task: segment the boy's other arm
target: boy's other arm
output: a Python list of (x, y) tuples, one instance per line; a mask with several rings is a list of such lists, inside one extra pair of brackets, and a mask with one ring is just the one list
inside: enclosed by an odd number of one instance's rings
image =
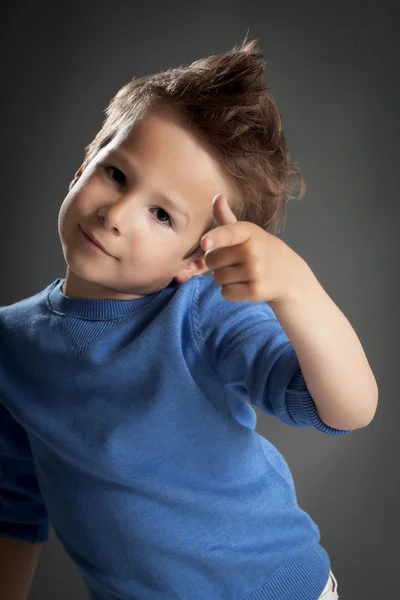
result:
[(0, 596), (1, 600), (27, 600), (30, 588), (32, 583), (39, 559), (43, 544), (21, 540), (3, 536), (0, 536)]

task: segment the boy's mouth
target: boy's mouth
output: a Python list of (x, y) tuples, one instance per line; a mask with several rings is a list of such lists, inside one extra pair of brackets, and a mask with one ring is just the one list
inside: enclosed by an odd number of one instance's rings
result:
[(89, 234), (84, 231), (81, 226), (79, 226), (84, 237), (86, 242), (90, 245), (91, 248), (100, 253), (107, 256), (113, 256), (96, 240), (92, 234)]

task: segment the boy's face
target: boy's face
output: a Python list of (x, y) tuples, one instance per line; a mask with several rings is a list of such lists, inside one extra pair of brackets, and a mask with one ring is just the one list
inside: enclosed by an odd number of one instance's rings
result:
[[(152, 114), (147, 116), (136, 125), (128, 137), (115, 139), (98, 153), (87, 166), (81, 166), (60, 209), (59, 218), (59, 232), (67, 267), (63, 293), (68, 296), (95, 299), (136, 299), (163, 289), (174, 279), (179, 283), (183, 283), (195, 274), (200, 274), (208, 270), (203, 258), (194, 262), (183, 258), (199, 239), (212, 218), (212, 198), (221, 191), (229, 199), (232, 190), (219, 171), (216, 163), (191, 133), (184, 129), (177, 120), (165, 116)], [(109, 254), (103, 253), (86, 238), (83, 231), (96, 239)], [(158, 195), (166, 195), (182, 210), (187, 213), (187, 218)]]

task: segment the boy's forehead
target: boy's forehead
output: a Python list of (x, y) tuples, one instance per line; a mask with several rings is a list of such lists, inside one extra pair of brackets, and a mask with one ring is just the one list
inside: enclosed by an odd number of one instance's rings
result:
[(196, 135), (177, 113), (168, 111), (160, 113), (149, 113), (144, 116), (128, 130), (124, 132), (117, 142), (117, 147), (127, 151), (132, 157), (136, 156), (146, 158), (150, 161), (154, 159), (162, 159), (162, 165), (169, 167), (173, 173), (175, 164), (179, 169), (179, 165), (190, 166), (191, 170), (187, 173), (192, 179), (199, 175), (201, 179), (213, 181), (219, 186), (225, 187), (223, 191), (228, 192), (229, 179), (223, 171), (211, 148), (207, 147), (205, 142)]

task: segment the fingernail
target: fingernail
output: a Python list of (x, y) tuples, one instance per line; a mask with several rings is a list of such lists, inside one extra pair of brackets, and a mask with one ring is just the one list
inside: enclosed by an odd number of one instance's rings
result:
[(217, 199), (220, 195), (220, 193), (218, 194), (213, 198), (212, 203), (212, 205), (213, 207)]

